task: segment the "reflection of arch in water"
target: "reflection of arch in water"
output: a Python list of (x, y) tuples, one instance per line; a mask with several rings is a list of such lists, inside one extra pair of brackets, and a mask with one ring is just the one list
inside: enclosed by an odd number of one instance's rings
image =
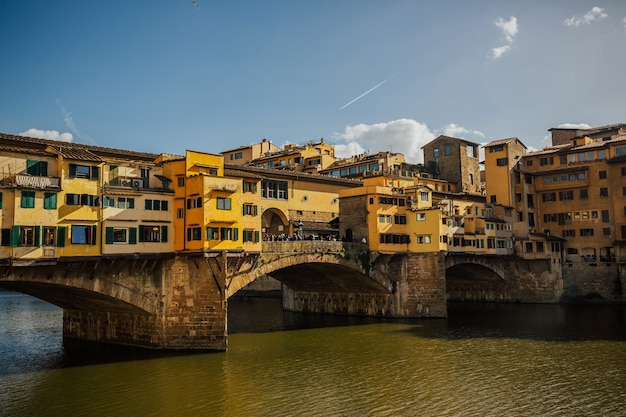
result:
[(283, 233), (286, 234), (291, 234), (292, 232), (289, 226), (289, 222), (287, 217), (280, 209), (274, 208), (270, 208), (263, 211), (262, 216), (262, 227), (265, 234), (270, 234), (279, 235)]

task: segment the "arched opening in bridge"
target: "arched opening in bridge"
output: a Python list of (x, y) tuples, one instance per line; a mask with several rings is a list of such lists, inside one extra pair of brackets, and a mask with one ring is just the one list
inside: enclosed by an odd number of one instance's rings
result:
[(289, 226), (289, 222), (287, 216), (280, 210), (276, 208), (269, 208), (262, 212), (262, 224), (263, 238), (265, 239), (274, 236), (288, 235), (292, 233)]
[(446, 289), (448, 301), (505, 301), (507, 298), (507, 288), (506, 281), (497, 273), (491, 269), (482, 265), (470, 263), (463, 263), (452, 266), (446, 269)]

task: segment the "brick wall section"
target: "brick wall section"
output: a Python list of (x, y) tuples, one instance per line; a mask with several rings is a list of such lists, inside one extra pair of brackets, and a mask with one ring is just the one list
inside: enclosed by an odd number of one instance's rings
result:
[(368, 213), (367, 206), (367, 196), (343, 197), (339, 201), (341, 215), (339, 224), (340, 230), (340, 239), (348, 236), (347, 230), (352, 230), (352, 241), (359, 241), (364, 237), (369, 237), (368, 232), (367, 217)]
[(603, 299), (608, 301), (621, 302), (626, 301), (626, 265), (622, 265), (615, 263), (591, 263), (578, 261), (563, 264), (563, 273), (564, 289), (563, 298), (566, 300), (581, 300), (585, 299), (594, 300), (599, 300)]

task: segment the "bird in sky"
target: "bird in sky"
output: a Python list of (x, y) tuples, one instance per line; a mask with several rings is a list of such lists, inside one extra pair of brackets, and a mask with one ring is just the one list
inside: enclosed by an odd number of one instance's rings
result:
[(199, 3), (197, 1), (193, 1), (193, 5), (198, 9), (199, 9)]

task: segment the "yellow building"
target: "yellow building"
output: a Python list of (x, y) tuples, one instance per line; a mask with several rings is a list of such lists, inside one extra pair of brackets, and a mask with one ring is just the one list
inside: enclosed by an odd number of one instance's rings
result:
[(335, 161), (326, 168), (320, 170), (319, 173), (323, 175), (329, 175), (335, 177), (358, 179), (362, 178), (367, 175), (374, 176), (385, 174), (398, 174), (406, 167), (404, 155), (400, 153), (383, 152), (379, 152), (375, 154), (362, 154), (353, 156)]
[(275, 145), (267, 139), (263, 139), (261, 142), (239, 147), (221, 152), (226, 163), (238, 165), (246, 164), (255, 159), (280, 151), (279, 147)]
[(252, 160), (249, 165), (261, 168), (269, 168), (291, 170), (299, 172), (316, 173), (327, 167), (335, 161), (334, 146), (325, 143), (323, 137), (320, 142), (310, 142), (305, 145), (301, 145), (289, 144), (284, 146), (283, 149), (275, 152), (267, 153), (263, 156)]
[[(520, 203), (520, 222), (524, 222), (533, 235), (541, 234), (564, 239), (565, 253), (567, 262), (594, 264), (601, 262), (613, 262), (625, 255), (623, 242), (626, 237), (626, 163), (626, 125), (621, 124), (589, 129), (551, 129), (555, 143), (551, 147), (524, 155), (519, 169), (515, 173), (519, 182), (527, 185), (528, 192), (516, 191), (516, 198)], [(527, 254), (536, 253), (547, 248), (545, 244), (539, 248), (529, 244), (524, 249)]]
[[(260, 251), (260, 217), (254, 214), (255, 199), (250, 197), (250, 191), (244, 193), (244, 184), (241, 179), (225, 177), (223, 156), (187, 150), (185, 157), (162, 156), (163, 172), (166, 177), (174, 179), (174, 208), (175, 212), (174, 225), (175, 232), (174, 249), (178, 251), (192, 251), (196, 250), (209, 251), (242, 251), (246, 249)], [(248, 203), (252, 206), (250, 215), (258, 218), (256, 222), (249, 220), (241, 214), (245, 211)], [(252, 232), (251, 239), (247, 232)], [(244, 249), (244, 238), (246, 245)]]

